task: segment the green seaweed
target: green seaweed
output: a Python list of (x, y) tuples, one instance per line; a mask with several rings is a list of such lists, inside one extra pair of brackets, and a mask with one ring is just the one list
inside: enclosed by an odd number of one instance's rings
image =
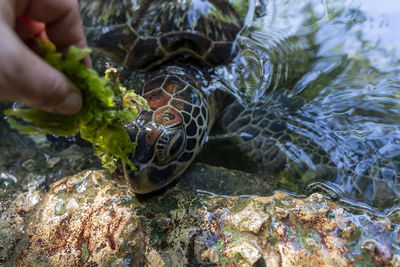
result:
[(243, 210), (250, 202), (250, 200), (248, 199), (239, 199), (237, 200), (233, 203), (231, 210), (230, 208), (230, 212), (232, 213), (237, 213)]
[(147, 109), (147, 104), (145, 100), (131, 91), (128, 91), (120, 85), (117, 70), (112, 68), (108, 69), (104, 78), (100, 77), (95, 71), (86, 67), (81, 61), (92, 51), (88, 48), (82, 49), (72, 46), (65, 56), (57, 52), (55, 46), (50, 43), (39, 41), (43, 54), (43, 59), (52, 66), (62, 72), (81, 90), (83, 97), (83, 104), (81, 109), (77, 114), (71, 115), (54, 114), (42, 110), (31, 108), (19, 108), (6, 110), (7, 119), (11, 127), (24, 134), (39, 133), (44, 133), (70, 137), (75, 136), (79, 131), (82, 138), (92, 143), (96, 155), (102, 160), (103, 166), (113, 172), (116, 168), (119, 159), (124, 164), (128, 164), (131, 168), (135, 168), (128, 158), (136, 144), (132, 142), (124, 128), (124, 124), (135, 119), (138, 112), (136, 106)]

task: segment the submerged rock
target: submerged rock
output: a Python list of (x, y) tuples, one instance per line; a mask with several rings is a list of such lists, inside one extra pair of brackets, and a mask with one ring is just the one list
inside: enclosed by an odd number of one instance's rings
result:
[[(278, 192), (269, 197), (227, 197), (203, 194), (190, 190), (184, 179), (167, 189), (152, 195), (141, 196), (131, 193), (124, 180), (112, 176), (105, 171), (89, 170), (61, 180), (52, 185), (48, 193), (32, 190), (20, 193), (3, 214), (0, 221), (2, 241), (0, 249), (0, 264), (21, 266), (196, 266), (200, 265), (261, 266), (345, 266), (360, 265), (399, 266), (400, 228), (400, 212), (393, 211), (390, 217), (377, 217), (364, 210), (356, 210), (351, 207), (339, 206), (317, 192), (303, 199)], [(208, 169), (207, 165), (190, 169), (187, 176), (194, 176), (199, 169)], [(29, 198), (37, 201), (26, 202)], [(25, 207), (18, 206), (25, 202)]]
[(27, 219), (28, 215), (41, 200), (40, 194), (37, 183), (31, 183), (21, 192), (17, 196), (14, 200), (2, 214), (1, 212), (0, 221), (0, 263), (10, 259), (13, 255), (13, 253), (16, 248), (19, 241), (23, 238), (25, 225), (27, 224)]

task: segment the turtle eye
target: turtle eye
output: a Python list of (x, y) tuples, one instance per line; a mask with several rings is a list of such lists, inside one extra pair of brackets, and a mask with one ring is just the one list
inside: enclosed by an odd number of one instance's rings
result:
[(173, 129), (165, 130), (161, 135), (157, 143), (156, 149), (157, 163), (160, 165), (164, 165), (179, 158), (183, 152), (186, 145), (186, 136), (185, 132), (181, 129), (177, 129)]
[(164, 114), (164, 121), (168, 123), (172, 122), (174, 121), (176, 116), (172, 113), (168, 112), (167, 112), (165, 113)]
[(178, 111), (172, 107), (167, 106), (159, 109), (154, 112), (154, 120), (159, 123), (165, 127), (169, 128), (177, 126), (181, 124), (182, 124), (182, 117)]

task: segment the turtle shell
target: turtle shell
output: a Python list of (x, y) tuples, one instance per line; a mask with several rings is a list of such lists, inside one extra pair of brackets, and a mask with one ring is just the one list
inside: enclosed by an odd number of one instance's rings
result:
[(233, 43), (243, 27), (245, 12), (239, 10), (247, 10), (247, 0), (241, 5), (235, 5), (226, 0), (136, 0), (104, 0), (100, 1), (92, 0), (81, 1), (82, 12), (90, 46), (99, 49), (110, 57), (117, 63), (136, 68), (145, 68), (150, 69), (168, 60), (178, 57), (182, 59), (195, 59), (199, 64), (213, 66), (225, 63), (231, 59)]

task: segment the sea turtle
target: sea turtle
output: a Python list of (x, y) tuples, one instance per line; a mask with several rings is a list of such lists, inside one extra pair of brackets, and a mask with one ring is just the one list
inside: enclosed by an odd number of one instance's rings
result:
[(225, 63), (232, 58), (234, 42), (243, 28), (249, 5), (247, 1), (219, 0), (174, 0), (170, 1), (158, 0), (118, 0), (96, 1), (88, 0), (80, 2), (90, 46), (97, 48), (117, 63), (135, 69), (144, 69), (149, 70), (148, 78), (140, 93), (147, 100), (151, 110), (140, 110), (136, 120), (125, 125), (126, 130), (137, 145), (130, 158), (138, 170), (131, 170), (124, 165), (124, 175), (128, 178), (135, 192), (146, 193), (156, 190), (168, 184), (188, 167), (200, 150), (219, 112), (218, 96), (203, 89), (207, 82), (208, 68)]
[[(126, 124), (125, 128), (131, 140), (138, 143), (130, 157), (137, 170), (122, 165), (123, 172), (135, 192), (146, 193), (162, 188), (183, 172), (199, 153), (216, 118), (220, 117), (224, 130), (234, 136), (234, 140), (245, 154), (263, 169), (279, 175), (285, 179), (291, 177), (306, 184), (315, 181), (347, 177), (360, 194), (373, 190), (368, 195), (372, 200), (379, 185), (390, 199), (398, 195), (398, 172), (395, 167), (381, 169), (378, 161), (371, 163), (361, 157), (354, 157), (357, 152), (350, 140), (342, 143), (334, 134), (308, 117), (301, 118), (292, 110), (296, 108), (296, 96), (285, 102), (264, 100), (246, 105), (238, 101), (227, 101), (230, 97), (217, 91), (207, 90), (211, 72), (217, 66), (231, 61), (235, 53), (235, 43), (246, 27), (245, 23), (254, 13), (253, 1), (220, 0), (80, 0), (89, 44), (106, 54), (116, 63), (133, 70), (144, 70), (145, 81), (139, 92), (148, 102), (151, 110), (141, 110), (136, 120)], [(361, 168), (353, 171), (353, 159)], [(269, 94), (268, 99), (274, 99), (274, 94)], [(280, 92), (277, 97), (285, 97)]]

